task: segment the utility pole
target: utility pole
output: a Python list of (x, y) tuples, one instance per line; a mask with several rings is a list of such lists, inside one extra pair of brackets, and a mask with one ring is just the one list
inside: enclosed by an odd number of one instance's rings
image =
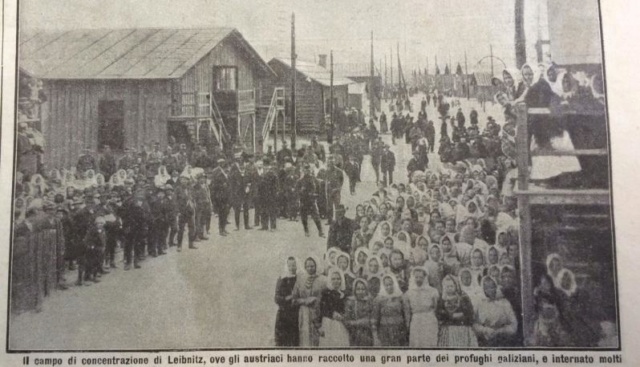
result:
[(333, 143), (334, 127), (334, 90), (333, 86), (334, 80), (334, 71), (333, 52), (331, 49), (330, 54), (330, 139), (328, 139), (328, 143), (331, 144)]
[(492, 78), (494, 75), (494, 67), (493, 56), (493, 52), (492, 45), (490, 45), (490, 52), (491, 68), (491, 72)]
[(297, 72), (296, 65), (296, 59), (297, 57), (295, 49), (295, 13), (292, 13), (291, 28), (291, 65), (292, 69), (291, 94), (291, 122), (292, 126), (291, 147), (292, 150), (295, 150), (296, 146), (297, 125), (296, 114), (296, 76)]
[(371, 31), (371, 49), (370, 72), (369, 95), (369, 112), (370, 114), (368, 118), (373, 119), (375, 114), (374, 87), (374, 56), (373, 35), (373, 31)]
[(467, 56), (466, 49), (464, 53), (465, 61), (465, 82), (467, 98), (468, 100), (470, 99), (469, 82), (468, 66), (467, 61)]
[(394, 84), (393, 79), (393, 56), (392, 49), (390, 46), (390, 60), (389, 58), (390, 66), (390, 84), (393, 89)]
[(515, 49), (516, 63), (519, 70), (526, 62), (526, 41), (524, 25), (524, 15), (525, 7), (524, 0), (515, 0)]

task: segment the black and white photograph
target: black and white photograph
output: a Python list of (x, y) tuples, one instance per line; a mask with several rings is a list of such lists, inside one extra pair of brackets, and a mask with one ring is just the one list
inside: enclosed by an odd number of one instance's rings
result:
[(620, 315), (608, 115), (600, 0), (422, 0), (296, 1), (162, 0), (116, 1), (78, 0), (18, 0), (14, 167), (12, 173), (11, 213), (7, 301), (7, 352), (338, 349), (621, 351)]

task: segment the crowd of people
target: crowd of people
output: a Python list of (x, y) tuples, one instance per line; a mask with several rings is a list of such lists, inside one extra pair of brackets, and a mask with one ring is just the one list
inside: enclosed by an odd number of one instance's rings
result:
[[(325, 257), (284, 258), (284, 272), (277, 282), (275, 300), (278, 306), (275, 330), (276, 346), (331, 347), (366, 346), (453, 347), (508, 347), (525, 345), (551, 347), (615, 345), (615, 326), (610, 321), (598, 325), (598, 319), (585, 309), (586, 290), (579, 287), (573, 271), (558, 264), (560, 260), (557, 254), (550, 255), (546, 274), (534, 281), (535, 291), (534, 328), (532, 335), (523, 335), (523, 315), (520, 285), (519, 228), (517, 201), (513, 195), (516, 167), (514, 99), (499, 101), (504, 108), (504, 119), (499, 123), (490, 116), (480, 134), (477, 111), (472, 108), (467, 114), (471, 126), (467, 127), (465, 114), (460, 107), (454, 116), (449, 115), (450, 102), (435, 92), (423, 97), (417, 122), (409, 114), (393, 113), (390, 130), (383, 111), (379, 121), (381, 133), (392, 132), (392, 145), (399, 141), (410, 144), (413, 155), (399, 184), (393, 181), (395, 158), (388, 145), (376, 138), (371, 145), (371, 160), (379, 186), (369, 199), (357, 206), (354, 219), (346, 218), (344, 208), (339, 207), (331, 227)], [(442, 122), (438, 153), (441, 164), (439, 169), (429, 165), (429, 152), (434, 152), (435, 132), (432, 121), (427, 118), (426, 108), (432, 100)], [(411, 106), (392, 102), (398, 113)], [(505, 92), (499, 89), (496, 99), (501, 99)], [(528, 88), (524, 88), (520, 96), (526, 97)], [(379, 167), (383, 172), (383, 179), (378, 176)]]
[[(57, 236), (58, 288), (66, 288), (65, 270), (77, 270), (76, 285), (86, 285), (100, 281), (100, 277), (117, 268), (116, 253), (122, 248), (125, 269), (140, 268), (144, 259), (165, 255), (171, 246), (181, 252), (185, 235), (188, 249), (197, 249), (196, 243), (208, 239), (216, 215), (219, 235), (226, 237), (232, 209), (235, 229), (277, 231), (277, 220), (301, 221), (305, 235), (310, 236), (308, 219), (311, 215), (320, 237), (325, 237), (322, 220), (328, 221), (327, 248), (324, 259), (285, 257), (283, 275), (278, 279), (275, 298), (278, 308), (275, 332), (277, 346), (321, 346), (502, 347), (523, 345), (517, 206), (512, 190), (515, 176), (515, 123), (511, 99), (503, 90), (495, 98), (505, 107), (504, 120), (499, 123), (490, 117), (480, 134), (477, 110), (469, 110), (470, 127), (461, 108), (451, 117), (449, 102), (441, 95), (429, 92), (422, 101), (415, 123), (412, 118), (408, 97), (396, 105), (389, 127), (384, 111), (379, 118), (379, 131), (372, 118), (367, 126), (359, 117), (326, 148), (315, 137), (296, 151), (284, 144), (276, 153), (269, 149), (264, 155), (240, 154), (229, 156), (216, 147), (197, 146), (191, 152), (185, 144), (170, 144), (163, 150), (157, 142), (151, 149), (126, 149), (120, 159), (106, 146), (98, 158), (87, 149), (74, 167), (45, 173), (17, 173), (14, 211), (16, 237), (52, 228)], [(573, 307), (577, 286), (572, 271), (556, 266), (555, 257), (549, 261), (549, 274), (536, 282), (536, 330), (528, 344), (543, 346), (592, 345), (599, 338), (581, 339), (586, 330), (599, 335)], [(347, 217), (342, 197), (355, 194), (367, 154), (379, 189), (357, 206), (354, 219)], [(381, 135), (391, 132), (391, 142), (410, 145), (413, 156), (400, 180), (394, 180), (396, 157)], [(441, 118), (437, 168), (429, 162), (429, 153), (436, 154), (436, 129), (426, 110), (432, 101)], [(504, 85), (509, 92), (512, 84), (505, 75)]]

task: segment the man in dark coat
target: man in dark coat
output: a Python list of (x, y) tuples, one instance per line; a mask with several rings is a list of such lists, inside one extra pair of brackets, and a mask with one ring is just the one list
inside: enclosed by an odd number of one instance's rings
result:
[(395, 168), (395, 157), (394, 153), (389, 150), (389, 146), (385, 144), (381, 158), (381, 168), (383, 176), (383, 180), (385, 185), (389, 185), (393, 183), (393, 172)]
[(278, 202), (279, 182), (275, 167), (272, 166), (271, 161), (267, 160), (264, 160), (264, 173), (260, 178), (258, 184), (257, 199), (262, 212), (261, 216), (262, 225), (261, 230), (268, 230), (275, 231), (278, 208)]
[(211, 186), (211, 193), (213, 204), (213, 209), (217, 212), (218, 216), (219, 233), (222, 237), (228, 235), (226, 228), (227, 221), (230, 208), (230, 200), (231, 193), (227, 162), (223, 159), (218, 159), (218, 167), (216, 167), (212, 173)]
[(343, 172), (336, 166), (335, 157), (336, 156), (332, 155), (328, 157), (327, 164), (327, 168), (325, 173), (327, 204), (327, 213), (329, 225), (333, 219), (334, 206), (335, 208), (341, 204), (341, 189), (344, 182), (344, 177)]
[(91, 154), (91, 150), (88, 148), (83, 150), (83, 154), (79, 158), (76, 166), (77, 172), (82, 173), (86, 171), (91, 169), (95, 171), (98, 168), (95, 159)]
[(210, 192), (207, 183), (207, 179), (205, 174), (202, 174), (197, 177), (197, 182), (193, 189), (193, 196), (196, 206), (196, 238), (202, 240), (208, 239), (207, 233), (207, 229), (211, 220), (212, 210), (212, 201)]
[(327, 242), (327, 248), (336, 247), (348, 254), (351, 253), (351, 244), (354, 232), (358, 229), (357, 223), (353, 220), (345, 217), (346, 209), (343, 205), (339, 205), (336, 209), (336, 218), (330, 226)]
[(243, 215), (244, 229), (251, 229), (249, 222), (250, 197), (252, 188), (251, 176), (247, 169), (248, 167), (248, 162), (241, 166), (242, 162), (236, 162), (231, 167), (229, 175), (231, 198), (231, 204), (234, 210), (234, 217), (237, 232), (240, 228), (240, 211)]
[(458, 123), (458, 127), (461, 129), (463, 129), (465, 124), (466, 119), (465, 118), (464, 113), (463, 113), (461, 108), (459, 108), (456, 115), (456, 119)]
[(186, 177), (181, 177), (176, 197), (177, 204), (179, 213), (178, 218), (177, 250), (181, 252), (182, 246), (182, 242), (185, 230), (185, 226), (187, 226), (189, 232), (188, 243), (190, 249), (194, 249), (198, 248), (194, 244), (196, 238), (195, 221), (195, 216), (196, 206), (192, 196), (192, 191), (190, 179)]
[(372, 144), (371, 160), (372, 164), (376, 177), (376, 181), (377, 183), (380, 179), (379, 175), (380, 171), (381, 159), (384, 147), (384, 143), (382, 142), (381, 138), (376, 139)]
[(144, 208), (144, 198), (138, 195), (130, 198), (124, 206), (122, 212), (123, 230), (125, 238), (125, 246), (124, 250), (125, 264), (125, 270), (129, 270), (133, 261), (134, 268), (140, 268), (139, 262), (144, 250), (145, 239), (149, 221), (146, 210)]
[(474, 109), (476, 108), (472, 108), (471, 112), (470, 113), (470, 121), (471, 125), (478, 125), (478, 112)]
[(324, 146), (317, 141), (317, 136), (314, 135), (312, 138), (310, 147), (315, 154), (319, 161), (325, 162), (326, 156), (325, 150)]
[(166, 241), (169, 226), (167, 213), (169, 210), (169, 203), (165, 192), (164, 187), (157, 190), (155, 196), (150, 203), (152, 221), (151, 222), (151, 248), (152, 256), (165, 255)]
[(100, 160), (99, 167), (100, 172), (102, 173), (106, 181), (108, 181), (112, 175), (116, 172), (117, 164), (115, 157), (112, 152), (110, 146), (106, 145), (103, 148), (103, 152), (102, 156)]
[(278, 166), (284, 166), (285, 161), (287, 158), (293, 161), (293, 154), (291, 150), (287, 147), (287, 145), (286, 141), (282, 141), (282, 149), (276, 153), (276, 158)]
[(427, 164), (421, 158), (420, 153), (417, 149), (413, 152), (413, 156), (408, 163), (407, 167), (407, 171), (409, 179), (410, 179), (413, 173), (414, 172), (419, 170), (420, 171), (425, 171), (427, 167)]
[(435, 142), (436, 132), (434, 124), (434, 122), (430, 120), (427, 124), (425, 132), (425, 136), (428, 142), (429, 147), (429, 151), (433, 153), (434, 152)]
[(305, 164), (303, 168), (303, 177), (298, 180), (296, 184), (296, 190), (300, 200), (300, 211), (302, 224), (307, 237), (309, 237), (308, 220), (308, 216), (310, 215), (315, 223), (320, 237), (324, 237), (322, 225), (320, 221), (319, 212), (317, 204), (317, 200), (319, 191), (319, 186), (317, 180), (313, 175), (309, 164)]
[(360, 181), (360, 166), (356, 159), (356, 156), (350, 155), (348, 160), (345, 165), (345, 169), (344, 170), (349, 180), (349, 186), (351, 195), (355, 195), (355, 191), (356, 183)]

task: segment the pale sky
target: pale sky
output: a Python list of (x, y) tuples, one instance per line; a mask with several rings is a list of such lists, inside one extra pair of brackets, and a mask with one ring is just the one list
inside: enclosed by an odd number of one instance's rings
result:
[[(398, 42), (405, 75), (415, 67), (426, 68), (428, 58), (430, 73), (434, 71), (434, 58), (437, 54), (439, 67), (443, 70), (450, 58), (454, 67), (459, 61), (464, 68), (464, 52), (467, 51), (469, 72), (489, 69), (488, 60), (478, 67), (478, 60), (489, 54), (489, 44), (493, 45), (494, 55), (505, 61), (508, 67), (515, 65), (513, 0), (362, 0), (358, 1), (330, 0), (113, 0), (20, 0), (20, 26), (25, 29), (172, 27), (193, 27), (230, 26), (238, 29), (267, 61), (275, 56), (289, 57), (291, 13), (296, 13), (297, 52), (301, 60), (315, 61), (316, 55), (334, 50), (334, 63), (365, 63), (369, 62), (370, 32), (374, 32), (374, 59), (377, 64), (392, 52), (396, 67), (396, 46)], [(538, 4), (544, 4), (547, 0), (526, 0), (526, 34), (529, 47), (528, 58), (535, 59), (533, 45), (537, 39)], [(502, 69), (502, 63), (495, 61), (496, 73)], [(542, 13), (541, 22), (546, 23), (546, 17)]]

